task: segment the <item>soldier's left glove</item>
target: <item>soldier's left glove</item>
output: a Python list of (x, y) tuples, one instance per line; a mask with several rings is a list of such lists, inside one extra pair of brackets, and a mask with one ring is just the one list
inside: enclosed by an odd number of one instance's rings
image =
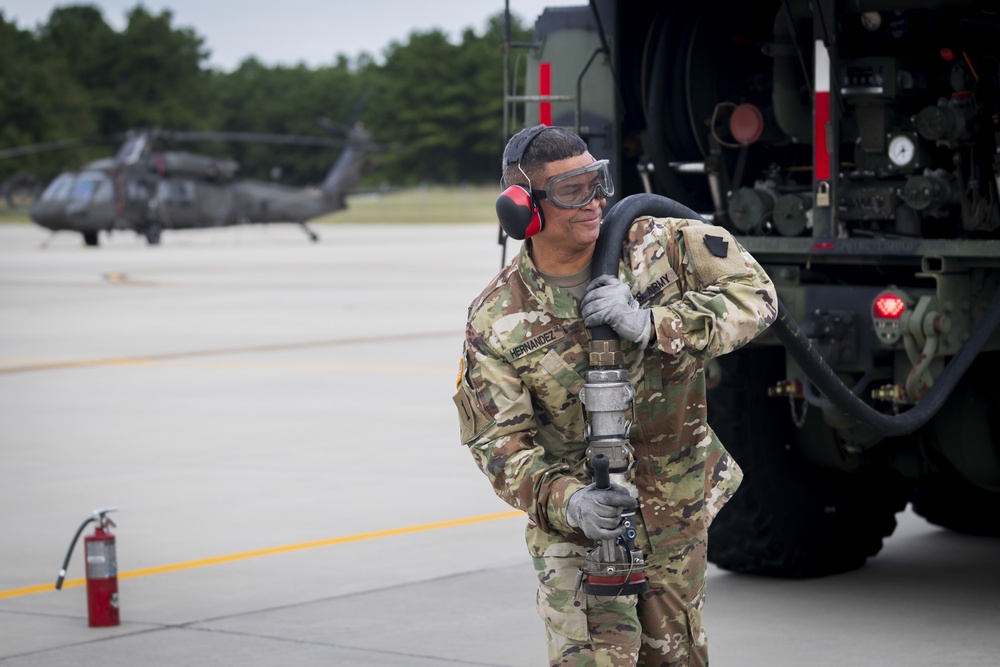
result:
[(650, 310), (641, 308), (628, 287), (614, 276), (602, 275), (593, 280), (587, 288), (587, 292), (581, 302), (581, 311), (586, 327), (593, 327), (608, 324), (620, 338), (636, 343), (643, 349), (648, 344), (651, 333), (652, 322)]

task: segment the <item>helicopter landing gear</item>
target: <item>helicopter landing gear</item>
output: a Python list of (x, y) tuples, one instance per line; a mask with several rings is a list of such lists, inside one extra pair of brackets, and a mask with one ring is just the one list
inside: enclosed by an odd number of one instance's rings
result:
[(319, 237), (304, 221), (299, 223), (302, 228), (309, 237), (311, 241), (316, 242), (319, 240)]
[(150, 224), (144, 229), (143, 233), (146, 238), (149, 245), (159, 245), (162, 231), (162, 227), (157, 224)]
[(82, 234), (83, 240), (85, 245), (89, 247), (97, 247), (99, 244), (98, 230), (89, 230), (87, 231), (83, 231)]

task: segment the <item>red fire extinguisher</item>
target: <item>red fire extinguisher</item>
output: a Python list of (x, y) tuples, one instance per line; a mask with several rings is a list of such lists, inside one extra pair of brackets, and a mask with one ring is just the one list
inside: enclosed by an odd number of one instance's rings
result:
[(85, 537), (86, 576), (88, 607), (88, 623), (90, 627), (116, 626), (120, 624), (119, 611), (116, 548), (115, 537), (108, 528), (116, 526), (106, 515), (117, 510), (115, 507), (94, 511), (92, 516), (85, 520), (78, 529), (72, 541), (56, 582), (55, 589), (61, 589), (75, 544), (86, 526), (92, 522), (96, 523), (94, 533)]

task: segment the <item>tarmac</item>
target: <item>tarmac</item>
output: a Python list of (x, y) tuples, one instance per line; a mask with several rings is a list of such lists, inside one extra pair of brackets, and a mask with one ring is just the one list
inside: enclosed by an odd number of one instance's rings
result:
[[(166, 233), (157, 248), (126, 232), (87, 249), (73, 233), (55, 235), (28, 224), (0, 224), (0, 666), (353, 665), (416, 667), (435, 665), (546, 665), (544, 631), (534, 609), (535, 579), (522, 539), (525, 518), (500, 501), (459, 442), (453, 396), (467, 305), (501, 264), (493, 225), (359, 225), (328, 223), (314, 226), (323, 240), (311, 244), (297, 227), (277, 225)], [(706, 618), (714, 667), (1000, 665), (1000, 541), (948, 533), (906, 511), (882, 552), (859, 571), (804, 582), (748, 577), (710, 568)], [(52, 586), (75, 530), (96, 508), (115, 507), (121, 624), (111, 628), (88, 628), (82, 544), (74, 551), (63, 591)]]

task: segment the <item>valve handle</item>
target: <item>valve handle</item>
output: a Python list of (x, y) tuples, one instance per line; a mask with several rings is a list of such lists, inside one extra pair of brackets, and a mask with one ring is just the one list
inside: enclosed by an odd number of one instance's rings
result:
[(592, 459), (593, 474), (593, 478), (597, 488), (602, 490), (610, 488), (611, 484), (610, 475), (610, 461), (606, 455), (602, 454), (598, 454)]

